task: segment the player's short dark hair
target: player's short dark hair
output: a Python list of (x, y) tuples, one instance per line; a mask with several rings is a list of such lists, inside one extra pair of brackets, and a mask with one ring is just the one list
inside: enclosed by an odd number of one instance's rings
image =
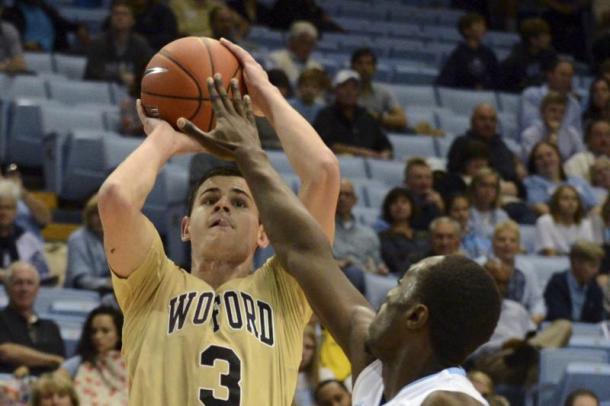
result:
[(564, 404), (564, 406), (573, 406), (578, 397), (583, 396), (587, 396), (592, 398), (596, 400), (596, 401), (599, 406), (599, 399), (597, 395), (592, 391), (588, 389), (577, 389), (570, 393), (566, 400)]
[(339, 380), (335, 379), (329, 379), (319, 382), (318, 384), (314, 390), (314, 399), (316, 403), (320, 403), (319, 394), (320, 390), (327, 385), (332, 383), (336, 383), (338, 385), (349, 395), (350, 393), (349, 391), (343, 382)]
[(462, 365), (468, 355), (489, 340), (496, 326), (500, 313), (501, 299), (495, 282), (486, 270), (474, 261), (459, 255), (449, 255), (420, 274), (416, 288), (416, 294), (421, 303), (427, 306), (429, 311), (429, 333), (432, 346), (438, 360), (446, 366)]
[(93, 342), (93, 321), (96, 316), (101, 315), (107, 315), (111, 317), (117, 332), (118, 340), (114, 350), (121, 350), (122, 344), (122, 338), (123, 316), (121, 312), (115, 308), (110, 306), (99, 306), (91, 311), (88, 315), (83, 328), (79, 342), (76, 349), (76, 354), (81, 356), (84, 363), (86, 361), (94, 364), (97, 356), (97, 351)]
[(361, 57), (366, 56), (371, 56), (375, 65), (377, 64), (377, 57), (373, 50), (367, 47), (363, 47), (365, 48), (360, 48), (355, 50), (352, 54), (351, 59), (351, 65), (353, 66)]
[(207, 180), (213, 177), (219, 176), (238, 177), (244, 178), (242, 173), (236, 165), (227, 164), (227, 165), (216, 167), (211, 169), (206, 172), (199, 178), (197, 182), (192, 185), (190, 189), (188, 194), (187, 207), (188, 212), (186, 213), (189, 215), (191, 214), (197, 193), (202, 184)]
[(475, 24), (480, 23), (486, 23), (484, 17), (477, 13), (467, 13), (461, 17), (458, 21), (457, 26), (458, 31), (464, 36), (464, 32)]
[(394, 220), (391, 213), (391, 206), (398, 198), (402, 197), (406, 198), (409, 202), (411, 206), (411, 219), (417, 215), (417, 208), (415, 204), (414, 200), (410, 192), (407, 188), (403, 187), (395, 187), (388, 192), (383, 201), (382, 207), (382, 211), (381, 215), (383, 220), (390, 224), (392, 224)]

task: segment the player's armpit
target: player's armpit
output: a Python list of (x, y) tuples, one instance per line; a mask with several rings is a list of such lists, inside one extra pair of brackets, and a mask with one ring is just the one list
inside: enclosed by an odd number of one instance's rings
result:
[(422, 406), (483, 406), (480, 402), (470, 396), (463, 393), (447, 391), (436, 391), (431, 394), (426, 398), (422, 404)]

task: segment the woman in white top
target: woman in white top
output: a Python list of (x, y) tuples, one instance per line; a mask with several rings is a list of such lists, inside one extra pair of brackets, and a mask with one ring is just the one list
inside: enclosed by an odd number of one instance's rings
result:
[(577, 240), (581, 239), (591, 241), (595, 240), (590, 220), (584, 217), (585, 213), (582, 202), (576, 189), (569, 185), (562, 185), (556, 189), (551, 198), (549, 205), (550, 213), (542, 216), (537, 220), (536, 227), (536, 251), (543, 255), (549, 256), (562, 255), (567, 255), (570, 250), (570, 246)]
[(509, 219), (505, 211), (499, 207), (500, 197), (500, 178), (497, 172), (488, 168), (482, 168), (474, 177), (469, 187), (468, 191), (471, 204), (468, 228), (479, 237), (487, 239), (491, 239), (497, 224)]

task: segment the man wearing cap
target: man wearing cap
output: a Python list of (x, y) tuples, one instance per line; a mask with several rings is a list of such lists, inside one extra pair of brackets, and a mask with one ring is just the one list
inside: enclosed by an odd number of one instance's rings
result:
[(306, 69), (316, 68), (324, 70), (321, 64), (310, 57), (310, 56), (316, 45), (318, 34), (317, 30), (314, 25), (306, 21), (296, 21), (290, 27), (287, 49), (277, 50), (269, 54), (269, 62), (270, 68), (278, 68), (283, 70), (290, 80), (294, 87), (301, 73)]
[(358, 105), (358, 101), (360, 90), (360, 75), (355, 71), (346, 69), (338, 72), (335, 76), (332, 83), (335, 93), (335, 103), (320, 111), (314, 123), (315, 128), (325, 143), (337, 154), (348, 154), (358, 156), (381, 159), (392, 159), (392, 146), (388, 138), (383, 132), (379, 123), (366, 109)]

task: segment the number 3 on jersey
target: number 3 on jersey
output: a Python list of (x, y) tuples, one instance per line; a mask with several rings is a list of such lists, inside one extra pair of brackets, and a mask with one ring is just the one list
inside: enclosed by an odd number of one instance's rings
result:
[(220, 379), (220, 384), (228, 390), (228, 398), (224, 399), (215, 396), (214, 390), (199, 388), (199, 399), (202, 404), (206, 406), (239, 406), (241, 403), (241, 389), (240, 385), (241, 377), (241, 361), (232, 349), (215, 345), (209, 345), (200, 355), (200, 366), (205, 366), (212, 367), (217, 360), (225, 361), (228, 364), (229, 370), (228, 374), (221, 374)]

